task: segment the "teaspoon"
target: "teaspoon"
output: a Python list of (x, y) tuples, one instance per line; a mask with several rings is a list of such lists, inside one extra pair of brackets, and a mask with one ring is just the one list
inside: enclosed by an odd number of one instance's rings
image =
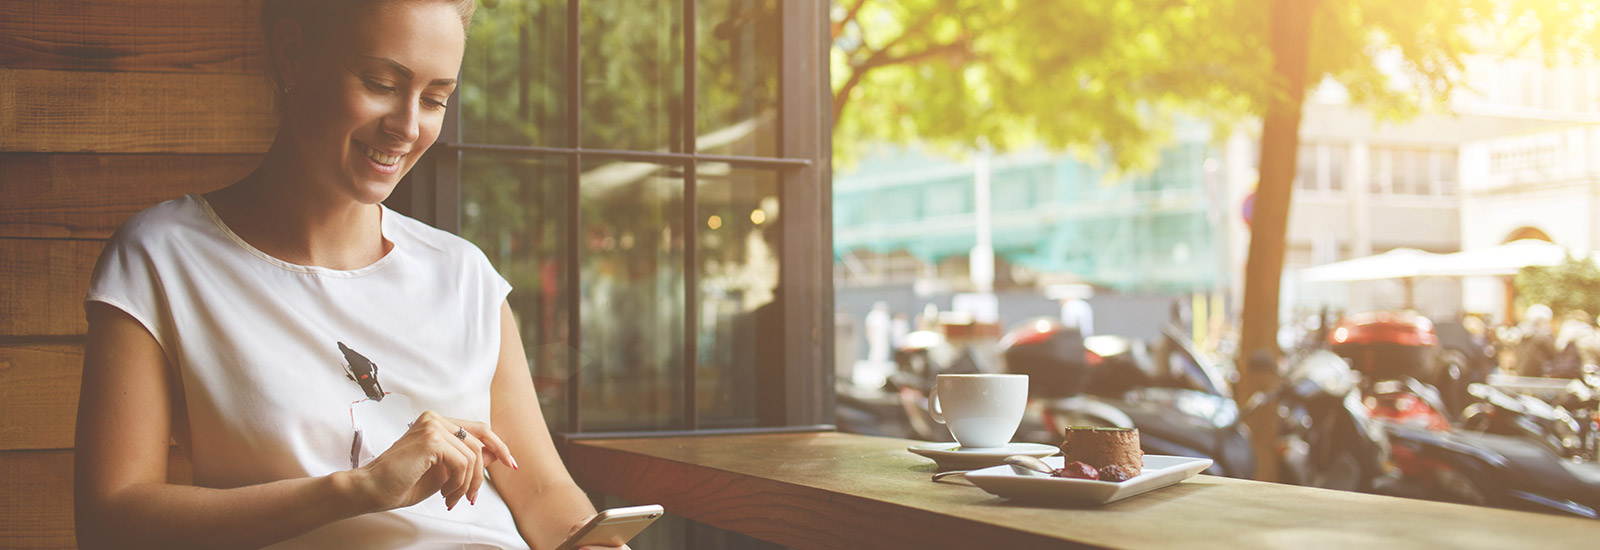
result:
[[(1010, 465), (1015, 473), (1019, 475), (1032, 475), (1032, 472), (1037, 472), (1052, 476), (1055, 471), (1042, 461), (1034, 457), (1026, 455), (1012, 455), (1004, 458), (1003, 463)], [(932, 481), (936, 482), (948, 477), (956, 475), (963, 475), (974, 470), (951, 470), (933, 474)]]
[(1035, 457), (1027, 455), (1012, 455), (1005, 458), (1003, 462), (1011, 466), (1014, 472), (1020, 475), (1032, 475), (1032, 471), (1049, 475), (1054, 475), (1054, 470), (1041, 460)]

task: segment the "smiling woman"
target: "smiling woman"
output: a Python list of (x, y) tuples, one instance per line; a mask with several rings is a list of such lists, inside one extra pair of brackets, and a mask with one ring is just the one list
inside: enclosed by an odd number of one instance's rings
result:
[[(473, 1), (265, 1), (262, 16), (282, 124), (264, 160), (254, 172), (224, 189), (163, 202), (129, 219), (104, 247), (85, 300), (89, 324), (76, 436), (76, 524), (81, 547), (470, 548), (552, 548), (595, 511), (559, 460), (539, 409), (516, 326), (505, 299), (511, 288), (473, 244), (389, 210), (381, 204), (438, 136), (462, 60)], [(175, 439), (194, 466), (194, 487), (167, 483), (168, 441)]]

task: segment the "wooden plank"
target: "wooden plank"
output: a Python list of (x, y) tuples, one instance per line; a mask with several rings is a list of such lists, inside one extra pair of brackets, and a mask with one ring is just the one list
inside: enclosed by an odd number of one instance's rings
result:
[(0, 151), (45, 152), (186, 153), (264, 153), (276, 132), (277, 116), (273, 111), (271, 92), (266, 76), (254, 75), (64, 71), (0, 68)]
[(37, 239), (0, 239), (0, 336), (65, 336), (86, 334), (87, 325), (82, 304), (95, 263), (104, 245), (103, 241), (44, 240)]
[(73, 517), (72, 451), (48, 451), (44, 452), (0, 452), (0, 547), (33, 549), (76, 548)]
[(1207, 476), (1099, 507), (1019, 503), (998, 498), (962, 481), (935, 483), (928, 480), (934, 464), (904, 450), (917, 441), (834, 433), (707, 436), (573, 441), (567, 449), (567, 465), (582, 487), (641, 503), (658, 503), (674, 514), (794, 548), (1161, 548), (1592, 548), (1597, 528), (1594, 520)]
[(260, 75), (266, 66), (264, 42), (259, 24), (259, 0), (82, 0), (68, 1), (0, 0), (0, 67), (110, 71), (214, 72)]
[(75, 422), (82, 371), (83, 349), (81, 345), (40, 345), (0, 346), (0, 450), (26, 450), (70, 448), (74, 445)]
[[(71, 450), (0, 452), (0, 548), (15, 549), (47, 549), (76, 548), (73, 506), (73, 463)], [(185, 456), (174, 449), (169, 458), (169, 480), (173, 483), (190, 484), (192, 468)]]
[(0, 237), (63, 238), (107, 238), (131, 215), (159, 202), (193, 192), (207, 192), (237, 181), (255, 168), (261, 160), (261, 155), (103, 155), (24, 153), (0, 153), (0, 195), (7, 199), (0, 205)]

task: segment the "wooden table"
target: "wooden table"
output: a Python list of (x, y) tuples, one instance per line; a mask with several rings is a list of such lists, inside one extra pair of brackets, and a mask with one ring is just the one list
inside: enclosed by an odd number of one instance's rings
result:
[(954, 482), (930, 482), (933, 462), (905, 451), (915, 441), (826, 432), (812, 433), (704, 436), (573, 441), (568, 448), (568, 467), (582, 487), (637, 502), (663, 504), (669, 513), (786, 546), (803, 549), (878, 548), (888, 549), (967, 548), (1267, 548), (1600, 548), (1600, 521), (1205, 476), (1105, 506), (1082, 508), (1013, 503), (986, 493), (956, 477)]

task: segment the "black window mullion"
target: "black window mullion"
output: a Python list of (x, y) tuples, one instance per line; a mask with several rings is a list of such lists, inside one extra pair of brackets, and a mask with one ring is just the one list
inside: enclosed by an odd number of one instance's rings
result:
[(570, 153), (570, 164), (567, 168), (567, 233), (566, 246), (569, 351), (567, 381), (567, 433), (581, 432), (581, 351), (581, 283), (579, 258), (581, 242), (580, 197), (580, 178), (583, 167), (583, 155), (576, 147), (580, 143), (582, 115), (580, 111), (581, 86), (580, 13), (579, 0), (567, 0), (567, 62), (564, 70), (566, 82), (566, 107), (568, 116), (567, 143), (575, 148)]
[(522, 153), (536, 155), (563, 155), (580, 152), (588, 157), (667, 164), (681, 164), (692, 160), (703, 162), (721, 162), (743, 168), (802, 168), (812, 166), (813, 160), (806, 158), (784, 157), (768, 157), (628, 150), (512, 145), (481, 143), (439, 142), (433, 149), (506, 153)]
[[(454, 234), (460, 234), (460, 169), (462, 152), (458, 151), (441, 151), (435, 157), (435, 180), (432, 199), (433, 225), (438, 228)], [(461, 130), (460, 90), (458, 86), (447, 100), (449, 105), (456, 108), (447, 109), (439, 136), (451, 140), (460, 140)]]
[(681, 105), (684, 149), (692, 155), (685, 166), (683, 200), (684, 250), (684, 340), (683, 405), (684, 423), (687, 430), (698, 430), (697, 394), (699, 299), (698, 283), (697, 164), (695, 157), (698, 153), (697, 137), (696, 34), (696, 0), (685, 0), (683, 4), (684, 53), (683, 68), (683, 93), (680, 99)]

